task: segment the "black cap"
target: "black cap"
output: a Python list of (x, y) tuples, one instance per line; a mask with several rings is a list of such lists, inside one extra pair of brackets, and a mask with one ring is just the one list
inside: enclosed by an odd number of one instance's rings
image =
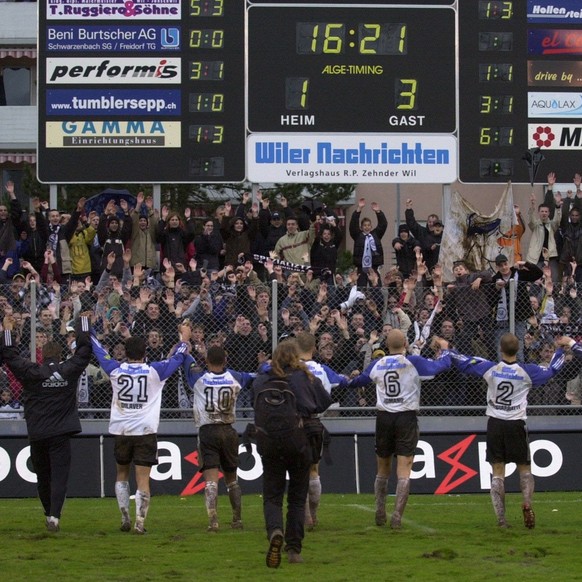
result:
[(439, 220), (438, 220), (433, 223), (433, 227), (435, 226), (439, 226), (444, 227), (444, 224)]
[(508, 260), (507, 256), (503, 254), (500, 254), (496, 256), (495, 260), (495, 264), (498, 265), (499, 265), (505, 262), (508, 262)]
[(278, 212), (273, 212), (271, 215), (271, 220), (277, 220), (281, 219), (280, 213)]
[(400, 224), (398, 230), (399, 233), (404, 232), (408, 232), (409, 234), (409, 229), (406, 224)]

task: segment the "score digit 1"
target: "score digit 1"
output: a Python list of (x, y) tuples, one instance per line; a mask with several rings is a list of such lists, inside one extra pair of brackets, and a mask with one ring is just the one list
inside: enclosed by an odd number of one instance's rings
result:
[(303, 77), (291, 77), (286, 78), (285, 97), (285, 101), (286, 109), (291, 110), (301, 110), (308, 109), (308, 100), (309, 78)]

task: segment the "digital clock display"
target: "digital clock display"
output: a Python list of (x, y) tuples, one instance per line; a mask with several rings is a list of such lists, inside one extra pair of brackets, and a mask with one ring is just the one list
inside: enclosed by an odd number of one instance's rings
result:
[(404, 55), (407, 51), (407, 25), (403, 23), (359, 23), (355, 26), (346, 28), (346, 24), (326, 22), (306, 23), (301, 22), (296, 24), (296, 41), (297, 53), (301, 55), (342, 54), (353, 51), (363, 55)]
[(251, 132), (294, 132), (453, 133), (456, 128), (456, 113), (452, 103), (456, 94), (455, 51), (455, 11), (449, 6), (404, 8), (395, 6), (373, 7), (362, 5), (356, 10), (338, 6), (284, 5), (252, 4), (248, 11), (248, 127)]

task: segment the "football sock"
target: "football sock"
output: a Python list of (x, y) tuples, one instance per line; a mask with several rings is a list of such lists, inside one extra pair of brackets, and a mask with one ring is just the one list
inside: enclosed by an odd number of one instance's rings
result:
[(490, 493), (493, 506), (498, 522), (505, 522), (505, 496), (504, 477), (493, 477), (491, 481), (491, 488)]
[(311, 515), (314, 521), (316, 520), (316, 515), (320, 502), (322, 488), (321, 485), (321, 481), (319, 476), (316, 477), (309, 480), (308, 503)]
[(218, 484), (212, 481), (207, 481), (205, 485), (205, 502), (207, 510), (209, 517), (212, 513), (216, 513), (217, 506)]
[(527, 506), (531, 505), (531, 502), (534, 491), (534, 476), (528, 471), (520, 474), (520, 487), (523, 497), (523, 501)]
[(385, 501), (387, 493), (388, 487), (388, 478), (377, 475), (375, 479), (374, 488), (376, 506), (376, 510), (384, 509), (385, 505)]
[(233, 483), (227, 484), (227, 488), (231, 505), (233, 512), (233, 521), (241, 521), (242, 492), (239, 484), (236, 480)]
[(117, 481), (115, 484), (115, 492), (119, 508), (124, 518), (129, 516), (130, 495), (129, 482), (127, 481)]
[(404, 512), (409, 496), (410, 482), (410, 478), (399, 478), (397, 482), (396, 493), (395, 508), (395, 512), (402, 516)]
[(145, 521), (149, 509), (150, 501), (150, 493), (139, 490), (136, 490), (135, 498), (136, 504), (136, 520)]

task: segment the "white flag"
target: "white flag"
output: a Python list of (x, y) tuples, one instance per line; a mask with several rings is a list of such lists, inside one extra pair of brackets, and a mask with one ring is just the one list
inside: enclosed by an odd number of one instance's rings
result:
[(439, 256), (439, 261), (443, 268), (444, 281), (454, 281), (452, 270), (454, 261), (462, 260), (466, 262), (470, 271), (483, 271), (495, 268), (495, 259), (497, 255), (502, 254), (506, 255), (510, 264), (514, 263), (513, 247), (500, 245), (498, 240), (506, 233), (510, 231), (516, 220), (513, 205), (512, 184), (508, 183), (494, 211), (488, 215), (483, 214), (475, 208), (456, 191), (451, 195), (451, 205), (445, 223)]

